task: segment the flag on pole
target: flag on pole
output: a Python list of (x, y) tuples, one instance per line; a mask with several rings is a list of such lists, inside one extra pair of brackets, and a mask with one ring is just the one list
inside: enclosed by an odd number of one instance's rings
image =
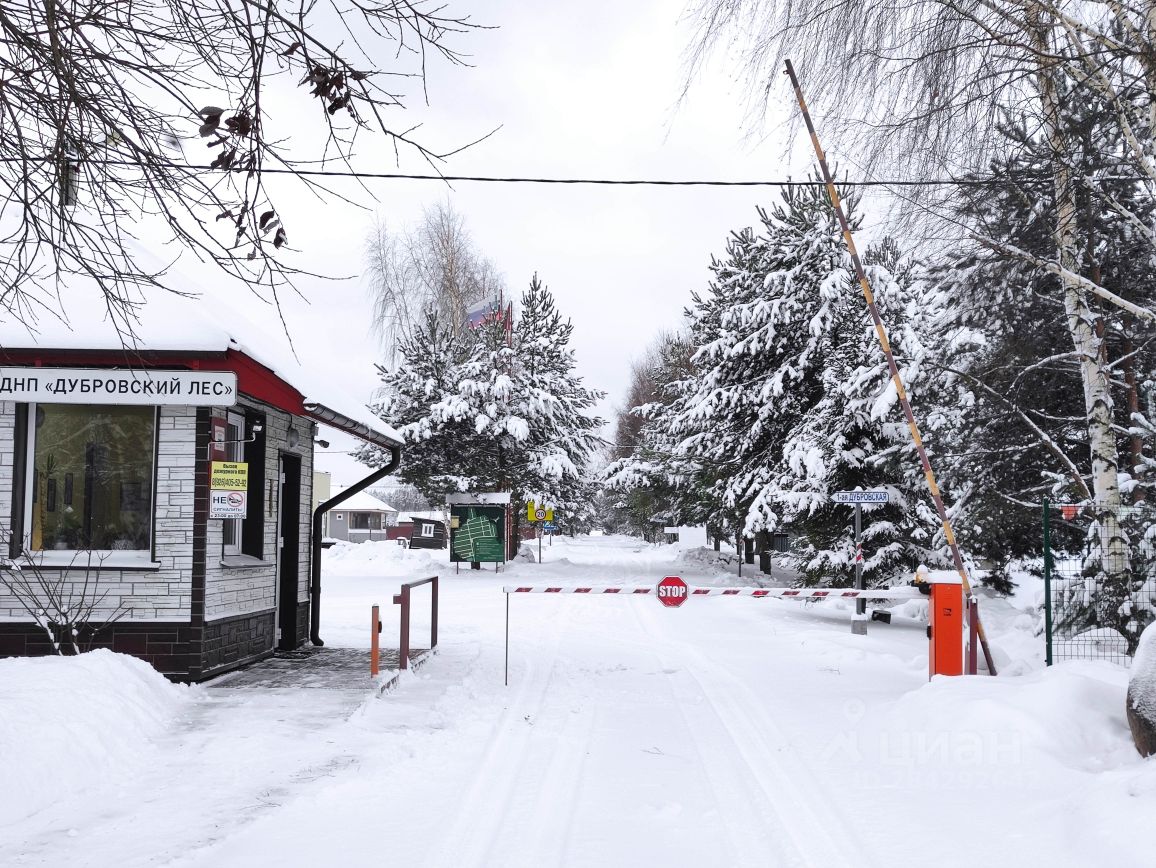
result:
[(487, 299), (480, 301), (466, 309), (466, 319), (465, 324), (467, 328), (475, 328), (483, 325), (492, 312), (493, 306), (492, 301)]

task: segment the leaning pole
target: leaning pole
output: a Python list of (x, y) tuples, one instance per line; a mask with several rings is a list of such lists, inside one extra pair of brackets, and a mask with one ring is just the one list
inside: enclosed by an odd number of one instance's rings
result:
[[(922, 464), (923, 471), (953, 557), (954, 564), (960, 575), (965, 593), (971, 596), (971, 586), (948, 515), (897, 365), (893, 355), (885, 326), (878, 311), (870, 284), (855, 245), (850, 226), (845, 214), (803, 95), (801, 87), (790, 60), (784, 62), (789, 77), (818, 161), (831, 202), (836, 214), (875, 328), (876, 334), (887, 361), (891, 376), (913, 441)], [(976, 610), (977, 633), (990, 675), (996, 675), (996, 670), (984, 629)]]

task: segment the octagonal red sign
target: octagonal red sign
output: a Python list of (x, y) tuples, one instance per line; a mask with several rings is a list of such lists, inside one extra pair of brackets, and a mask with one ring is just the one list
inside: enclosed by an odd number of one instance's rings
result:
[(685, 602), (689, 595), (688, 585), (679, 576), (666, 576), (658, 583), (656, 588), (658, 600), (666, 607), (679, 607)]

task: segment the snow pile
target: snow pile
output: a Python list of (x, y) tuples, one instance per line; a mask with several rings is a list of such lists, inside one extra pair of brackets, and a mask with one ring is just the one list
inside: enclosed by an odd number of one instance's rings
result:
[(398, 575), (428, 569), (434, 561), (430, 554), (440, 550), (411, 549), (392, 540), (355, 543), (341, 542), (323, 552), (324, 571), (332, 567), (341, 572), (359, 573), (362, 567), (372, 565), (374, 569), (389, 575)]
[(103, 649), (72, 657), (13, 658), (0, 660), (0, 753), (4, 768), (4, 784), (0, 789), (0, 827), (8, 825), (114, 775), (144, 764), (151, 744), (190, 697), (190, 689), (169, 682), (144, 661)]
[(1120, 668), (1097, 662), (1072, 662), (1015, 678), (935, 678), (926, 686), (902, 696), (891, 710), (896, 731), (921, 732), (961, 743), (971, 740), (977, 752), (976, 761), (990, 760), (995, 765), (1027, 765), (1039, 773), (1054, 765), (1094, 772), (1136, 759), (1122, 712), (1127, 673)]
[(1150, 721), (1156, 721), (1156, 624), (1150, 624), (1141, 636), (1131, 668), (1129, 686), (1133, 699), (1132, 706)]
[(703, 567), (723, 567), (736, 562), (736, 555), (717, 552), (710, 547), (700, 546), (680, 551), (677, 558), (678, 563)]

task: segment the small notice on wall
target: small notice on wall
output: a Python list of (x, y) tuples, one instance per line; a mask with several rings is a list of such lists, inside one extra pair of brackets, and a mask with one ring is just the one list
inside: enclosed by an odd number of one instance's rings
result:
[(209, 519), (245, 519), (247, 514), (248, 462), (239, 462), (213, 461), (210, 465), (210, 486)]
[(213, 490), (210, 492), (209, 513), (209, 519), (245, 519), (247, 514), (247, 492), (241, 491)]
[(212, 461), (210, 472), (210, 489), (215, 490), (244, 491), (248, 490), (248, 462), (238, 462)]

